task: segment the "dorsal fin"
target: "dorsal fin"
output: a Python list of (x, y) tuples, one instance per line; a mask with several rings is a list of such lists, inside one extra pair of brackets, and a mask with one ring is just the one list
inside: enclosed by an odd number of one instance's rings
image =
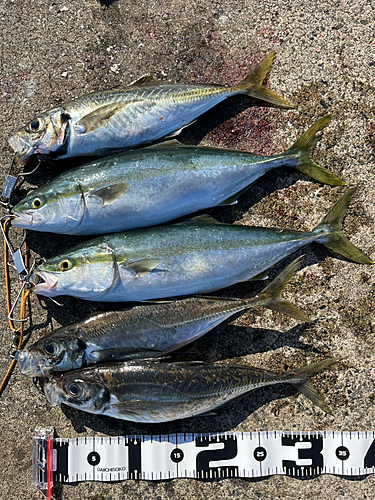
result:
[(131, 86), (138, 86), (148, 84), (150, 84), (153, 80), (152, 76), (149, 74), (145, 74), (140, 77), (127, 85), (128, 87)]

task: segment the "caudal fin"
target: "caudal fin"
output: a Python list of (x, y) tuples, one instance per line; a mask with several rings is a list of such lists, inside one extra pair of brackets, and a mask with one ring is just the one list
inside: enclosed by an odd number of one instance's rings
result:
[(263, 83), (269, 71), (276, 54), (276, 52), (272, 51), (244, 78), (236, 87), (248, 88), (248, 95), (255, 98), (265, 101), (277, 106), (282, 107), (293, 108), (292, 104), (286, 100), (276, 92), (264, 86)]
[(262, 307), (277, 311), (292, 317), (300, 321), (309, 322), (310, 320), (306, 315), (295, 306), (282, 298), (282, 294), (285, 287), (298, 269), (302, 257), (299, 257), (286, 267), (259, 295), (258, 299)]
[(346, 239), (341, 230), (342, 221), (356, 188), (353, 187), (346, 192), (336, 203), (331, 209), (320, 224), (314, 229), (313, 233), (324, 235), (324, 239), (320, 242), (328, 248), (341, 255), (355, 262), (366, 264), (374, 264), (374, 262), (362, 252)]
[(298, 163), (295, 167), (296, 169), (304, 174), (325, 184), (336, 186), (347, 185), (347, 183), (314, 162), (311, 157), (312, 152), (317, 143), (322, 132), (331, 120), (331, 115), (328, 115), (317, 120), (284, 154), (297, 155), (299, 158)]
[(339, 361), (343, 358), (330, 358), (319, 362), (308, 365), (298, 369), (289, 371), (282, 375), (281, 378), (286, 382), (290, 383), (298, 389), (303, 394), (324, 411), (332, 415), (332, 411), (324, 400), (317, 392), (309, 380), (312, 377), (323, 372), (331, 366)]

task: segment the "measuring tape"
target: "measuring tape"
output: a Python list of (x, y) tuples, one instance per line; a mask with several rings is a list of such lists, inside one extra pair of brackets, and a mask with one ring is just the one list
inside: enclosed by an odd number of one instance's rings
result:
[(212, 479), (217, 478), (258, 478), (277, 474), (298, 477), (304, 477), (326, 474), (357, 476), (375, 473), (375, 432), (323, 431), (293, 431), (234, 432), (211, 434), (179, 434), (108, 437), (82, 437), (71, 439), (53, 439), (53, 428), (47, 429), (37, 428), (33, 440), (33, 484), (50, 500), (52, 486), (56, 483), (73, 483), (83, 481), (118, 481), (132, 479), (153, 480), (157, 481), (178, 478)]

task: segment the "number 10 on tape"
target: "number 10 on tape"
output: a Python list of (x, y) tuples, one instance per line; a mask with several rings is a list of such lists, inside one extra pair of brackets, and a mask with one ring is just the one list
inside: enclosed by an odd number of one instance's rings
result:
[(375, 473), (375, 432), (323, 431), (270, 431), (239, 433), (146, 435), (113, 437), (83, 437), (72, 439), (53, 439), (53, 429), (37, 428), (33, 440), (33, 485), (50, 500), (53, 484), (86, 481), (118, 481), (130, 479), (151, 480), (163, 480), (177, 478), (189, 478), (204, 479), (237, 477), (256, 478), (278, 474), (300, 477), (306, 477), (325, 473), (338, 475), (355, 476)]

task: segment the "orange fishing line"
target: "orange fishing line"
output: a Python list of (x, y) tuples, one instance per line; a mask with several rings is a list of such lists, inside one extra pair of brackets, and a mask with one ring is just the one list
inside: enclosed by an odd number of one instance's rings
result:
[[(8, 265), (9, 253), (8, 246), (5, 238), (4, 240), (4, 268), (5, 274), (6, 296), (8, 319), (10, 328), (15, 334), (19, 334), (19, 339), (17, 349), (19, 350), (22, 346), (24, 327), (24, 321), (21, 322), (19, 328), (15, 329), (13, 322), (9, 317), (11, 309), (10, 286), (10, 278)], [(31, 292), (31, 289), (26, 291), (24, 287), (21, 295), (20, 316), (20, 320), (24, 320), (26, 311), (26, 302), (28, 297)], [(5, 384), (10, 376), (17, 360), (13, 359), (7, 372), (3, 380), (0, 385), (0, 395), (5, 385)], [(24, 244), (25, 256), (25, 266), (27, 269), (28, 261), (28, 248), (25, 240)], [(7, 237), (9, 218), (4, 220), (3, 227), (4, 233)]]

